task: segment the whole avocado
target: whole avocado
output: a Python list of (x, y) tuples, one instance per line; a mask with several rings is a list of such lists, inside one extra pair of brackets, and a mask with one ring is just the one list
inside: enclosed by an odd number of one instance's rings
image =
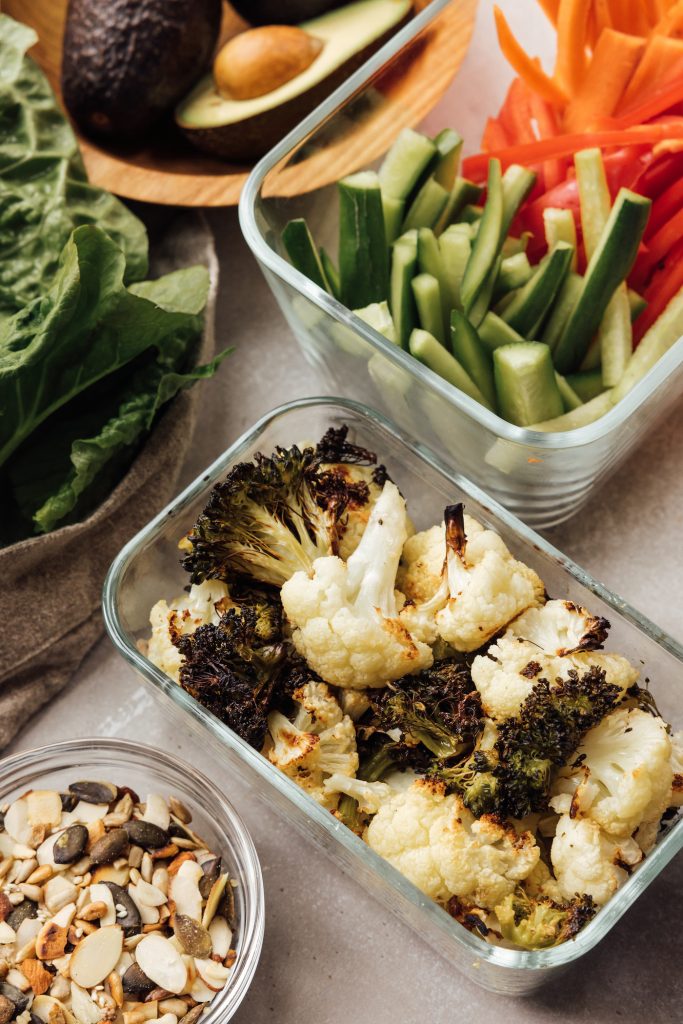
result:
[(316, 17), (349, 2), (349, 0), (231, 0), (231, 5), (240, 16), (251, 24), (257, 26), (275, 24), (296, 24)]
[(70, 0), (64, 36), (62, 71), (62, 93), (67, 109), (82, 130), (88, 135), (125, 142), (138, 139), (191, 88), (208, 66), (218, 37), (221, 17), (221, 0)]

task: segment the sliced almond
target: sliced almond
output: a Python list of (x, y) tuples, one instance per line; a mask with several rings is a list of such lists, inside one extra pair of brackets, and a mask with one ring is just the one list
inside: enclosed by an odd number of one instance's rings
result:
[(76, 914), (76, 903), (69, 903), (62, 907), (53, 917), (51, 923), (63, 928), (68, 928), (74, 919)]
[(203, 872), (199, 864), (195, 861), (187, 860), (181, 864), (177, 872), (171, 879), (169, 887), (169, 894), (175, 905), (176, 911), (187, 916), (200, 923), (202, 919), (202, 898), (199, 888), (199, 881), (203, 876)]
[(105, 927), (113, 925), (117, 923), (117, 917), (115, 904), (112, 892), (108, 886), (103, 883), (94, 883), (89, 887), (90, 898), (93, 902), (105, 905), (105, 912), (100, 918), (100, 925)]
[(232, 938), (232, 932), (224, 917), (217, 915), (212, 921), (208, 929), (212, 942), (212, 950), (214, 955), (218, 955), (222, 961), (228, 954), (231, 946)]
[(74, 883), (60, 875), (55, 875), (43, 886), (43, 898), (48, 911), (53, 914), (57, 913), (63, 907), (77, 899), (78, 891)]
[(187, 969), (181, 956), (173, 945), (161, 934), (154, 932), (145, 936), (136, 948), (136, 959), (140, 968), (149, 979), (169, 993), (178, 994), (182, 992), (187, 982)]
[(79, 801), (74, 810), (62, 816), (61, 824), (64, 828), (75, 823), (80, 823), (87, 826), (89, 823), (105, 817), (109, 809), (109, 804), (94, 804), (83, 801)]
[(43, 965), (39, 960), (33, 959), (26, 959), (20, 964), (20, 969), (30, 984), (35, 995), (41, 995), (47, 992), (53, 982), (53, 976)]
[(17, 948), (21, 948), (31, 941), (35, 944), (35, 940), (44, 923), (38, 918), (25, 918), (16, 930), (16, 940)]
[(79, 1024), (99, 1024), (105, 1015), (105, 1011), (98, 1007), (88, 993), (82, 988), (72, 981), (71, 986), (71, 1009)]
[(96, 819), (95, 821), (91, 821), (86, 825), (89, 841), (87, 849), (89, 850), (95, 843), (105, 835), (106, 831), (104, 823), (102, 819)]
[(60, 831), (48, 836), (38, 847), (34, 853), (40, 866), (49, 865), (55, 874), (66, 871), (71, 866), (67, 864), (57, 864), (54, 858), (54, 848), (56, 840), (62, 835), (65, 830), (60, 828)]
[(148, 795), (143, 819), (156, 825), (164, 831), (168, 830), (170, 823), (170, 812), (169, 807), (164, 798), (158, 794), (153, 793)]
[(35, 790), (26, 795), (28, 821), (30, 825), (42, 825), (51, 830), (59, 826), (61, 821), (62, 815), (61, 797), (56, 791), (46, 790)]
[(205, 983), (198, 975), (193, 981), (189, 991), (190, 997), (198, 1003), (206, 1003), (213, 999), (215, 993)]
[(204, 927), (208, 929), (217, 911), (228, 881), (228, 875), (227, 873), (220, 876), (213, 885), (210, 892), (205, 906), (201, 923)]
[(68, 928), (59, 926), (53, 920), (46, 923), (41, 929), (36, 939), (36, 956), (42, 960), (52, 960), (62, 956), (65, 950), (68, 934)]
[(136, 885), (130, 888), (135, 888), (135, 892), (134, 896), (136, 903), (142, 903), (148, 906), (159, 907), (166, 903), (166, 894), (162, 891), (152, 884), (141, 878)]
[(231, 971), (221, 963), (216, 962), (210, 959), (195, 959), (195, 966), (198, 976), (213, 993), (219, 991), (224, 987), (230, 976)]
[(116, 966), (123, 948), (123, 930), (117, 925), (100, 928), (80, 941), (72, 955), (70, 969), (71, 979), (83, 988), (89, 989), (103, 981)]
[(112, 882), (124, 888), (128, 883), (130, 870), (127, 865), (121, 868), (114, 867), (113, 864), (105, 864), (97, 867), (92, 876), (92, 883)]
[(67, 1024), (67, 1019), (64, 1006), (56, 999), (47, 995), (37, 995), (31, 1006), (31, 1014), (34, 1015), (45, 1024)]
[(16, 939), (16, 932), (6, 921), (0, 922), (0, 945), (9, 945), (14, 943)]
[(195, 854), (189, 851), (184, 851), (178, 854), (171, 862), (167, 868), (169, 876), (175, 875), (185, 861), (196, 861)]
[(118, 968), (119, 964), (117, 964), (117, 968), (108, 975), (107, 980), (107, 984), (112, 997), (116, 1005), (119, 1010), (123, 1005), (124, 999), (121, 974), (119, 972)]
[(4, 830), (14, 839), (16, 844), (34, 849), (44, 841), (47, 829), (43, 824), (29, 822), (28, 798), (20, 798), (12, 803), (7, 810), (4, 817)]

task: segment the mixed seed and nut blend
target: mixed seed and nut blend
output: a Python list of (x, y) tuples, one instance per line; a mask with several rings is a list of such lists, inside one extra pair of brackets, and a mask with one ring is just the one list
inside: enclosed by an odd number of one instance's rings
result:
[(151, 793), (143, 804), (133, 790), (100, 781), (74, 781), (66, 793), (35, 789), (0, 807), (0, 1024), (97, 1024), (101, 1021), (134, 1024), (157, 1020), (160, 1024), (195, 1024), (215, 995), (228, 984), (234, 963), (235, 887), (219, 856), (191, 828), (192, 814), (180, 800)]

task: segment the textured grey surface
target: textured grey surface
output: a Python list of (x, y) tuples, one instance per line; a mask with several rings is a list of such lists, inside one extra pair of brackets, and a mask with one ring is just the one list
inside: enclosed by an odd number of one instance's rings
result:
[[(17, 750), (63, 738), (96, 734), (127, 736), (174, 750), (222, 782), (250, 827), (261, 858), (266, 885), (267, 915), (265, 948), (255, 982), (235, 1020), (245, 1024), (349, 1024), (355, 1022), (382, 1024), (447, 1024), (460, 1019), (492, 1024), (503, 1019), (509, 1024), (641, 1024), (682, 1024), (683, 1010), (680, 964), (683, 951), (677, 919), (683, 906), (683, 859), (672, 864), (589, 958), (533, 998), (516, 1001), (488, 994), (465, 980), (298, 835), (281, 819), (265, 811), (242, 784), (196, 747), (192, 738), (160, 714), (153, 700), (105, 640), (86, 661), (69, 690), (29, 724), (11, 749)], [(683, 407), (612, 477), (575, 521), (554, 531), (551, 539), (606, 584), (683, 642), (683, 606), (683, 476), (679, 454), (683, 448)], [(189, 480), (264, 412), (283, 401), (321, 391), (303, 361), (240, 237), (234, 212), (212, 214), (223, 277), (218, 312), (218, 341), (238, 348), (215, 382), (205, 389), (203, 413), (184, 478)], [(499, 103), (509, 73), (495, 54), (490, 0), (482, 0), (478, 29), (466, 64), (442, 110), (429, 118), (434, 127), (453, 121), (472, 139), (478, 137), (485, 114)], [(534, 0), (508, 0), (502, 4), (535, 53), (546, 54), (549, 34)]]

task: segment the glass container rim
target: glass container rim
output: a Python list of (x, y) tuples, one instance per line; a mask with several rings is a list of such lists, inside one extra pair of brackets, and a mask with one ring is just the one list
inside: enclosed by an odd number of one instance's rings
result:
[(5, 793), (10, 792), (19, 771), (40, 777), (41, 766), (46, 773), (67, 769), (75, 764), (74, 757), (93, 762), (110, 757), (133, 765), (144, 774), (145, 768), (157, 765), (168, 773), (200, 784), (210, 796), (214, 809), (214, 824), (218, 832), (228, 836), (235, 845), (239, 859), (235, 874), (248, 895), (242, 904), (246, 912), (244, 920), (240, 920), (241, 948), (228, 985), (215, 995), (202, 1017), (202, 1024), (214, 1024), (232, 1017), (242, 1002), (251, 984), (261, 956), (265, 926), (265, 898), (262, 872), (257, 852), (249, 831), (231, 801), (204, 773), (184, 760), (153, 746), (124, 738), (87, 736), (24, 749), (0, 759), (0, 803)]
[(329, 834), (335, 837), (352, 857), (360, 857), (375, 873), (384, 877), (443, 932), (478, 959), (504, 969), (537, 971), (567, 965), (591, 950), (606, 935), (637, 898), (683, 846), (683, 815), (610, 901), (574, 939), (555, 947), (538, 951), (515, 950), (490, 945), (471, 934), (358, 837), (342, 825), (264, 757), (203, 708), (128, 641), (125, 628), (119, 618), (116, 601), (119, 581), (140, 550), (156, 538), (169, 516), (178, 514), (211, 486), (222, 473), (256, 443), (270, 425), (291, 411), (315, 407), (334, 408), (355, 415), (384, 431), (450, 482), (462, 489), (513, 532), (553, 560), (577, 582), (596, 595), (631, 625), (676, 659), (683, 670), (683, 646), (623, 600), (618, 597), (461, 473), (456, 472), (426, 446), (410, 438), (381, 413), (351, 399), (329, 396), (312, 396), (285, 403), (264, 414), (122, 548), (109, 569), (103, 589), (103, 614), (107, 632), (121, 655), (150, 685), (159, 690), (242, 759), (282, 795), (299, 807)]

